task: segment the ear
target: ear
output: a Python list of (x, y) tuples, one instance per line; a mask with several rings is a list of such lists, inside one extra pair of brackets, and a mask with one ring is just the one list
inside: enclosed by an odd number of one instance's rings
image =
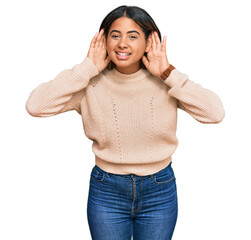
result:
[(145, 52), (149, 52), (151, 48), (151, 44), (152, 46), (151, 41), (151, 36), (150, 34), (147, 40), (147, 44)]

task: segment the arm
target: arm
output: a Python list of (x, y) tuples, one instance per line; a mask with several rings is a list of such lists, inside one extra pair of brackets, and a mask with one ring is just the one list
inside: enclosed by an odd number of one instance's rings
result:
[(87, 56), (80, 64), (75, 65), (72, 69), (68, 69), (63, 71), (57, 75), (54, 79), (48, 82), (42, 83), (36, 88), (31, 92), (26, 103), (26, 109), (31, 116), (38, 117), (47, 117), (55, 115), (66, 111), (75, 110), (81, 113), (79, 108), (80, 102), (83, 96), (83, 91), (82, 90), (86, 88), (90, 79), (99, 73), (98, 69)]
[(204, 123), (218, 123), (222, 121), (225, 115), (224, 109), (220, 99), (216, 94), (209, 90), (204, 88), (200, 85), (195, 83), (188, 79), (188, 76), (180, 72), (171, 65), (168, 61), (166, 54), (166, 35), (163, 39), (162, 44), (156, 31), (151, 33), (147, 41), (147, 46), (146, 50), (147, 54), (147, 59), (144, 55), (142, 58), (143, 63), (152, 75), (156, 76), (162, 79), (167, 86), (170, 88), (168, 94), (178, 100), (178, 107), (186, 111), (187, 112), (198, 121)]
[(208, 89), (203, 88), (201, 85), (197, 84), (190, 80), (189, 80), (187, 75), (180, 72), (176, 69), (173, 69), (170, 74), (164, 81), (170, 88), (168, 94), (178, 100), (178, 107), (187, 112), (194, 118), (198, 121), (204, 123), (218, 123), (222, 121), (225, 115), (225, 112), (221, 101), (219, 97), (215, 93)]
[(80, 103), (85, 91), (84, 90), (88, 85), (90, 79), (95, 76), (100, 72), (104, 70), (110, 61), (110, 58), (106, 56), (107, 54), (105, 43), (104, 31), (103, 29), (98, 33), (96, 33), (91, 42), (89, 50), (86, 58), (79, 64), (75, 65), (72, 69), (68, 69), (63, 71), (56, 76), (56, 78), (48, 82), (42, 83), (35, 89), (31, 92), (29, 97), (26, 103), (26, 109), (30, 115), (37, 117), (47, 117), (55, 115), (64, 112), (72, 110), (76, 110), (81, 115)]

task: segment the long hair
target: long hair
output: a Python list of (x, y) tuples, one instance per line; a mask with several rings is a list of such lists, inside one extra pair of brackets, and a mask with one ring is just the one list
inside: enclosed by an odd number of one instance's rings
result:
[[(109, 13), (106, 16), (103, 20), (100, 26), (99, 31), (104, 28), (104, 33), (106, 38), (106, 40), (111, 26), (113, 22), (117, 19), (121, 17), (127, 17), (131, 19), (140, 26), (145, 35), (146, 42), (149, 36), (152, 31), (157, 31), (158, 35), (161, 41), (161, 34), (157, 26), (151, 16), (143, 9), (136, 6), (130, 6), (122, 5), (113, 10)], [(115, 64), (111, 61), (108, 65), (107, 68), (110, 70), (114, 68)], [(142, 68), (146, 68), (141, 59), (140, 63), (141, 67)], [(144, 55), (146, 56), (146, 52)]]

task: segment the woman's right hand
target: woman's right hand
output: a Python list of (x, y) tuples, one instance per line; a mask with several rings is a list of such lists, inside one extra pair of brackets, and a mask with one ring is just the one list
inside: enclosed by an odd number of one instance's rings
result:
[(104, 29), (100, 29), (102, 30), (98, 33), (96, 33), (91, 42), (87, 57), (89, 57), (96, 66), (99, 72), (102, 72), (107, 66), (110, 61), (109, 55), (108, 57), (107, 55), (106, 44), (105, 40)]

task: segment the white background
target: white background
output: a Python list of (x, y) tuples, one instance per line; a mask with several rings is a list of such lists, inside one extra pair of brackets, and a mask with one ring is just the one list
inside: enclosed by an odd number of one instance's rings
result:
[(226, 112), (225, 118), (221, 124), (201, 124), (179, 109), (177, 136), (179, 140), (179, 145), (173, 157), (173, 166), (177, 180), (179, 204), (179, 214), (173, 240), (218, 240), (227, 239), (250, 240), (251, 203), (250, 185), (251, 181), (250, 128), (250, 63), (251, 47), (250, 27), (251, 17), (248, 1), (215, 0), (207, 1), (194, 0), (156, 1), (121, 1), (45, 0), (41, 1), (27, 0), (1, 2), (0, 13), (1, 35), (0, 42), (1, 113), (0, 136), (1, 140), (0, 163), (0, 240), (24, 239), (29, 240), (70, 240), (91, 239), (87, 219), (86, 211), (90, 172), (94, 164), (94, 155), (91, 148), (92, 142), (84, 134), (80, 115), (75, 110), (47, 118), (33, 118), (26, 112), (25, 103), (31, 91), (41, 83), (51, 80), (61, 71), (81, 62), (87, 54), (90, 42), (93, 36), (99, 29), (100, 23), (108, 12), (121, 5), (135, 5), (143, 8), (153, 17), (163, 36), (167, 34), (167, 54), (169, 62), (195, 82), (212, 90), (220, 96)]

